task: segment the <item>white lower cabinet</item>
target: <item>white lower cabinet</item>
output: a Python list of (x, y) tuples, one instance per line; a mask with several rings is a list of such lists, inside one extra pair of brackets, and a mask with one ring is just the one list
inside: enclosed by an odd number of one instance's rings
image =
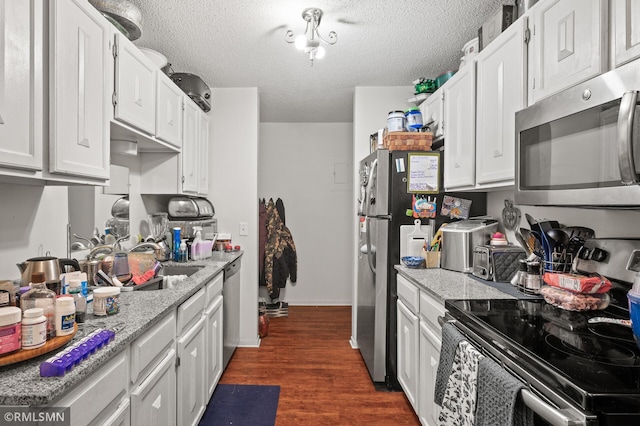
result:
[(113, 417), (123, 399), (128, 400), (128, 375), (129, 361), (126, 349), (115, 356), (104, 365), (90, 375), (63, 397), (50, 405), (54, 407), (70, 407), (70, 426), (102, 425), (106, 419)]
[(445, 314), (444, 303), (436, 299), (426, 290), (418, 287), (399, 274), (397, 278), (398, 306), (398, 327), (397, 350), (398, 380), (419, 418), (422, 425), (433, 426), (437, 424), (439, 408), (434, 401), (435, 384), (441, 346), (441, 328), (437, 319)]
[(131, 417), (130, 402), (128, 397), (122, 400), (113, 414), (104, 421), (103, 426), (127, 426), (131, 425), (130, 415)]
[(206, 365), (207, 387), (205, 398), (208, 401), (212, 395), (219, 380), (222, 374), (223, 368), (223, 298), (221, 295), (216, 297), (209, 307), (205, 310), (206, 326), (206, 344), (207, 348), (206, 359)]
[(439, 357), (441, 346), (441, 340), (434, 332), (429, 329), (423, 320), (420, 324), (420, 330), (419, 345), (420, 349), (419, 378), (419, 384), (418, 393), (419, 397), (418, 406), (418, 414), (421, 424), (432, 426), (437, 424), (439, 411), (439, 407), (434, 401), (435, 383), (439, 361)]
[(176, 424), (176, 372), (175, 368), (176, 358), (176, 350), (170, 349), (160, 363), (139, 386), (135, 387), (131, 393), (131, 421), (133, 425), (137, 425), (172, 426)]
[(419, 392), (418, 388), (419, 358), (419, 317), (408, 309), (400, 299), (397, 302), (398, 313), (397, 328), (397, 361), (398, 379), (404, 391), (407, 398), (416, 412), (418, 409), (418, 400)]
[(205, 328), (206, 318), (202, 316), (184, 335), (179, 338), (177, 343), (179, 360), (177, 372), (177, 417), (179, 425), (197, 425), (205, 409), (205, 385), (206, 375), (202, 373), (205, 371)]

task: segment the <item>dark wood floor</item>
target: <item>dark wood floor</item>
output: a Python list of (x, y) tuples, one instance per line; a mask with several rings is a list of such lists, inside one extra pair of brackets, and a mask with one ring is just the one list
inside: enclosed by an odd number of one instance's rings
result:
[(349, 343), (351, 332), (351, 307), (311, 307), (289, 306), (289, 317), (270, 318), (269, 335), (262, 339), (260, 348), (238, 348), (223, 375), (219, 383), (277, 385), (281, 386), (276, 422), (277, 426), (288, 425), (420, 425), (403, 392), (375, 391), (359, 351), (352, 349)]

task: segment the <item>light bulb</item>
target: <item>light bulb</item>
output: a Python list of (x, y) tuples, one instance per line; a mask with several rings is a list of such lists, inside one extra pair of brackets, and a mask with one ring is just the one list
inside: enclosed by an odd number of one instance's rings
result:
[(295, 45), (297, 49), (302, 50), (306, 47), (306, 36), (302, 34), (295, 38)]
[(321, 46), (319, 46), (316, 51), (315, 56), (316, 59), (322, 59), (325, 55), (325, 49)]

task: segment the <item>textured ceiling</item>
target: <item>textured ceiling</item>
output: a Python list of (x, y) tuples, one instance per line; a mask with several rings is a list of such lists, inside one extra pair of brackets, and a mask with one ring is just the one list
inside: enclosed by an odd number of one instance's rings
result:
[[(463, 45), (477, 35), (478, 27), (504, 4), (514, 4), (508, 0), (341, 0), (183, 0), (179, 1), (129, 0), (142, 10), (142, 37), (134, 44), (156, 50), (166, 55), (175, 72), (187, 72), (199, 75), (210, 87), (258, 87), (261, 122), (351, 122), (353, 118), (353, 94), (355, 86), (395, 86), (410, 85), (418, 77), (434, 77), (446, 71), (457, 69)], [(307, 56), (283, 40), (286, 29), (292, 29), (296, 35), (304, 31), (305, 25), (300, 13), (307, 7), (320, 7), (325, 13), (318, 31), (325, 37), (332, 30), (338, 33), (338, 41), (334, 46), (326, 46), (326, 56), (311, 67)]]

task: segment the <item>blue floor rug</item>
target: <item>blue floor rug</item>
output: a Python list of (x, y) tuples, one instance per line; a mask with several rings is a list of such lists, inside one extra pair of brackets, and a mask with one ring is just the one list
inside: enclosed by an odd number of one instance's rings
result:
[(199, 425), (204, 426), (220, 426), (224, 425), (245, 426), (273, 426), (275, 422), (280, 390), (280, 386), (246, 385), (236, 385), (218, 384), (213, 394)]

